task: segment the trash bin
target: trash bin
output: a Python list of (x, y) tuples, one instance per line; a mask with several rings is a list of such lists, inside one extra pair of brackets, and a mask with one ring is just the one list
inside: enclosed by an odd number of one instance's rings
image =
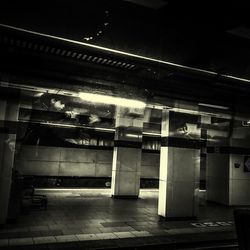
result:
[(237, 235), (239, 247), (240, 250), (250, 250), (250, 209), (245, 209), (241, 208), (243, 209), (235, 209), (234, 212), (235, 227)]

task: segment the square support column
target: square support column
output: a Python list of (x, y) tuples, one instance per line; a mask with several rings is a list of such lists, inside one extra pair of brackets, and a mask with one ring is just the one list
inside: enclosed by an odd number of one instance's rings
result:
[(15, 122), (17, 121), (18, 117), (19, 108), (19, 104), (11, 102), (7, 102), (6, 100), (0, 100), (0, 123), (1, 121), (0, 130), (0, 205), (0, 224), (4, 224), (6, 221), (8, 213), (9, 198), (11, 186), (12, 176), (12, 171), (14, 159), (16, 138), (16, 131), (15, 126), (16, 126)]
[(199, 178), (200, 168), (200, 130), (197, 126), (197, 122), (195, 121), (195, 117), (196, 116), (172, 112), (167, 110), (163, 110), (162, 121), (162, 142), (160, 160), (160, 173), (159, 190), (158, 213), (161, 216), (167, 219), (179, 219), (196, 217), (198, 213)]
[(250, 172), (249, 168), (250, 156), (250, 144), (249, 140), (250, 132), (250, 128), (242, 126), (234, 125), (233, 120), (227, 120), (227, 126), (224, 125), (224, 130), (218, 130), (210, 129), (209, 134), (212, 139), (216, 134), (216, 141), (212, 141), (208, 144), (207, 167), (207, 197), (209, 201), (211, 201), (228, 206), (245, 206), (250, 205)]
[(140, 186), (141, 164), (142, 133), (143, 123), (143, 116), (144, 110), (137, 110), (137, 114), (133, 115), (131, 109), (124, 108), (118, 107), (116, 115), (116, 124), (115, 141), (113, 157), (112, 172), (111, 195), (115, 198), (138, 198), (139, 194)]

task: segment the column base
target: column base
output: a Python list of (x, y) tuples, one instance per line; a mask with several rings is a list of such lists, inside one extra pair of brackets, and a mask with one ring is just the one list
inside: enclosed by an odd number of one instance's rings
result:
[(122, 199), (138, 199), (138, 195), (112, 195), (111, 197), (113, 198)]
[(183, 217), (167, 217), (159, 216), (159, 221), (184, 221), (193, 220), (197, 219), (197, 216)]

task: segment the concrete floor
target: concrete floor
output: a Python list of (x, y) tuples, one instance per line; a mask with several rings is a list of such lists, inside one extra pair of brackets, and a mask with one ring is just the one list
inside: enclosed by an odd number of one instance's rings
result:
[(158, 190), (154, 189), (142, 189), (140, 192), (140, 198), (135, 200), (121, 199), (114, 199), (110, 198), (110, 189), (36, 189), (36, 194), (45, 194), (48, 198), (48, 206), (47, 210), (31, 210), (21, 215), (15, 223), (8, 223), (4, 228), (0, 229), (0, 246), (28, 245), (37, 244), (59, 242), (69, 242), (89, 240), (114, 239), (155, 236), (158, 235), (167, 235), (190, 234), (198, 232), (208, 232), (212, 231), (225, 232), (234, 232), (233, 217), (233, 208), (229, 208), (222, 206), (208, 203), (204, 206), (200, 207), (200, 212), (197, 220), (175, 221), (162, 221), (157, 214)]

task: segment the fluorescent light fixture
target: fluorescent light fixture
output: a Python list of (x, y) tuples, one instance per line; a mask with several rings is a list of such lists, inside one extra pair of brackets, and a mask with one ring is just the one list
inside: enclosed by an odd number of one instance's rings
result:
[(163, 105), (159, 104), (153, 104), (147, 103), (146, 107), (148, 108), (161, 110), (166, 109), (171, 109), (172, 111), (173, 107), (168, 106), (161, 104)]
[(199, 106), (203, 106), (207, 107), (221, 109), (226, 110), (230, 109), (228, 107), (216, 105), (209, 104), (203, 103), (198, 103)]
[(153, 58), (135, 54), (122, 51), (104, 47), (92, 44), (82, 42), (64, 38), (47, 34), (20, 28), (13, 26), (0, 23), (0, 26), (3, 27), (20, 31), (27, 33), (41, 36), (58, 40), (88, 47), (93, 48), (104, 51), (114, 53), (131, 57), (145, 60), (163, 64), (172, 66), (184, 69), (191, 70), (202, 73), (206, 73), (212, 75), (217, 75), (217, 72), (215, 72), (198, 68), (191, 67), (179, 64)]
[(143, 135), (149, 135), (159, 137), (162, 135), (159, 133), (147, 132), (143, 132)]
[(250, 82), (250, 80), (248, 79), (237, 77), (231, 75), (227, 75), (223, 74), (221, 76), (231, 79), (232, 79), (245, 82)]
[[(184, 69), (191, 70), (202, 73), (206, 73), (210, 75), (214, 76), (218, 75), (218, 73), (213, 71), (207, 70), (202, 69), (188, 66), (170, 62), (169, 61), (161, 60), (149, 57), (139, 55), (122, 51), (117, 50), (100, 46), (92, 44), (82, 42), (64, 38), (34, 31), (29, 30), (9, 25), (0, 23), (0, 26), (3, 27), (27, 33), (45, 37), (54, 39), (62, 41), (79, 45), (87, 47), (93, 48), (104, 51), (118, 54), (128, 56), (135, 58), (142, 59), (149, 61), (155, 62), (180, 68)], [(222, 74), (220, 75), (222, 76), (229, 79), (233, 79), (244, 82), (250, 82), (250, 79), (242, 78), (230, 75)]]
[(126, 134), (126, 137), (135, 138), (139, 138), (142, 137), (138, 134)]
[(146, 104), (145, 103), (141, 101), (123, 98), (111, 96), (103, 95), (98, 94), (81, 92), (80, 94), (79, 92), (79, 97), (84, 100), (90, 102), (107, 104), (112, 105), (122, 106), (125, 107), (138, 108), (142, 109), (145, 108)]

